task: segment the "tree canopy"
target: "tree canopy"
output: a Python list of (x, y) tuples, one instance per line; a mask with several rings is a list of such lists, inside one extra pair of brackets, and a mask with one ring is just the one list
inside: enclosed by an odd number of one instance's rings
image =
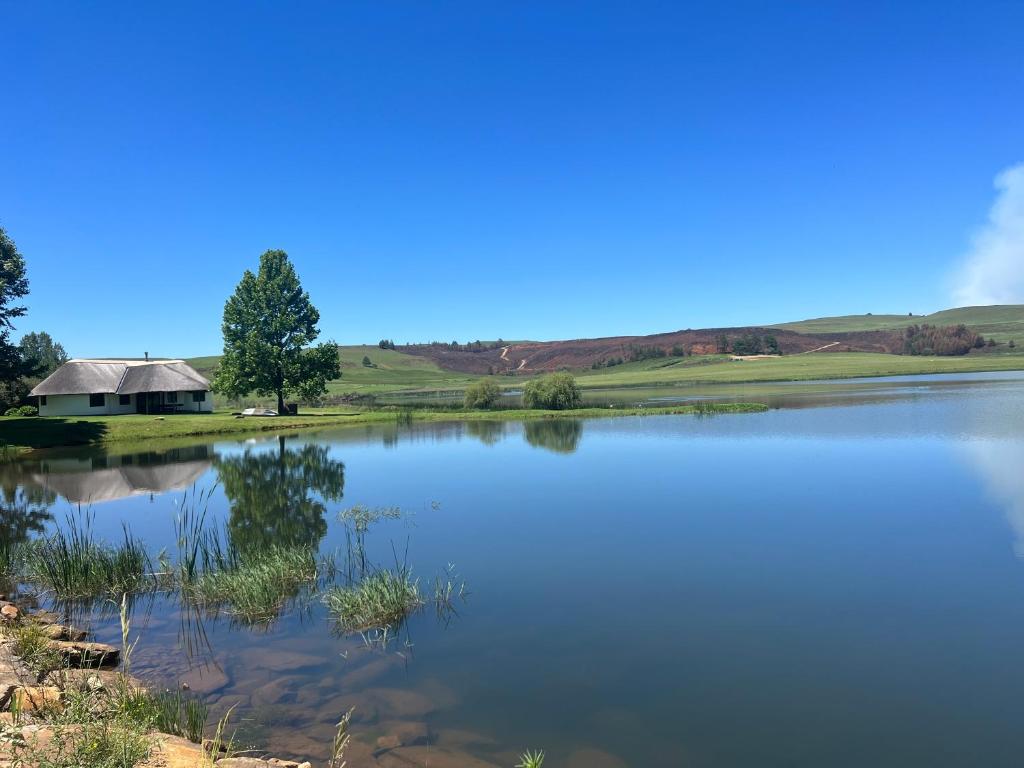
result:
[(562, 410), (578, 408), (581, 402), (581, 394), (574, 377), (567, 373), (556, 373), (545, 377), (528, 381), (523, 388), (523, 401), (527, 408)]
[(28, 294), (29, 286), (24, 258), (4, 229), (0, 226), (0, 383), (9, 383), (34, 372), (34, 365), (23, 358), (20, 347), (12, 343), (10, 336), (14, 326), (13, 321), (26, 313), (26, 307), (18, 301)]
[(464, 392), (464, 407), (468, 409), (490, 409), (500, 400), (501, 392), (497, 384), (486, 378), (470, 384)]
[(341, 376), (337, 346), (332, 342), (311, 346), (319, 335), (319, 313), (302, 287), (293, 266), (284, 250), (268, 250), (261, 256), (258, 273), (246, 271), (232, 296), (226, 301), (223, 319), (224, 354), (213, 383), (215, 390), (230, 397), (240, 397), (251, 392), (263, 396), (276, 395), (279, 412), (284, 412), (284, 398), (294, 393), (306, 400), (313, 400), (325, 393), (327, 382)]
[(37, 376), (48, 376), (67, 361), (69, 356), (62, 345), (54, 341), (47, 332), (31, 332), (23, 336), (19, 344), (24, 361), (34, 361), (38, 369)]

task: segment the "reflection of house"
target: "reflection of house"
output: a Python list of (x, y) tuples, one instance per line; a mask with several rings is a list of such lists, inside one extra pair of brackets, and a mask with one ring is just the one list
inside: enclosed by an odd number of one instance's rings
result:
[(59, 459), (42, 461), (38, 471), (32, 474), (32, 481), (74, 503), (88, 503), (106, 501), (140, 494), (157, 493), (189, 487), (210, 469), (212, 456), (205, 445), (193, 449), (177, 450), (164, 454), (139, 454), (119, 456), (100, 456), (89, 459)]
[(31, 394), (38, 397), (40, 416), (89, 415), (106, 415), (131, 413), (210, 412), (213, 408), (209, 382), (182, 360), (92, 360), (76, 359), (66, 363), (32, 390)]

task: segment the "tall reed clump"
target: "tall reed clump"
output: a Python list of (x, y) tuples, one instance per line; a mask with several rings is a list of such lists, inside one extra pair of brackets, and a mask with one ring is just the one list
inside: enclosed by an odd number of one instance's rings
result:
[(123, 529), (123, 541), (113, 545), (96, 541), (92, 529), (92, 516), (87, 515), (68, 515), (66, 525), (26, 550), (26, 575), (32, 581), (52, 591), (58, 598), (69, 599), (91, 598), (138, 592), (152, 586), (151, 561), (142, 543), (133, 537), (126, 525)]
[[(298, 594), (302, 587), (318, 581), (320, 568), (313, 548), (301, 546), (280, 546), (251, 551), (242, 550), (233, 541), (229, 530), (205, 525), (205, 507), (194, 504), (185, 504), (177, 522), (178, 556), (178, 581), (182, 596), (194, 604), (213, 608), (222, 607), (245, 621), (263, 622), (275, 619), (287, 602)], [(204, 504), (209, 498), (200, 496), (194, 500)]]
[(346, 631), (361, 632), (372, 630), (390, 630), (402, 624), (411, 612), (423, 605), (418, 580), (413, 579), (409, 568), (403, 565), (392, 570), (382, 569), (374, 571), (357, 583), (347, 586), (336, 586), (327, 590), (323, 599), (329, 610), (334, 613), (340, 626)]

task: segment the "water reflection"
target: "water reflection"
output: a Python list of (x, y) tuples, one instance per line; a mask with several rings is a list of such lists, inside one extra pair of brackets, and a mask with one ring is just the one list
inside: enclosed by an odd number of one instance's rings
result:
[(345, 470), (343, 462), (331, 458), (327, 446), (310, 443), (288, 448), (284, 435), (277, 439), (277, 449), (272, 451), (246, 449), (242, 454), (215, 457), (214, 465), (229, 505), (230, 513), (228, 525), (232, 543), (242, 551), (278, 546), (316, 545), (326, 532), (327, 525), (324, 519), (326, 503), (340, 500), (344, 494)]
[(534, 447), (558, 453), (572, 453), (576, 451), (583, 433), (583, 420), (563, 418), (555, 418), (529, 421), (524, 422), (524, 436), (527, 443)]
[(503, 421), (490, 421), (480, 420), (466, 422), (466, 434), (476, 438), (482, 443), (486, 445), (494, 445), (501, 441), (505, 437), (507, 424)]
[(965, 444), (964, 449), (969, 461), (978, 472), (983, 480), (988, 494), (1004, 508), (1004, 513), (1015, 536), (1013, 547), (1016, 556), (1024, 559), (1024, 443), (1006, 441), (973, 441)]
[(58, 495), (73, 504), (88, 504), (113, 500), (135, 495), (160, 493), (190, 487), (210, 468), (214, 452), (210, 446), (200, 445), (166, 451), (117, 455), (95, 454), (83, 457), (70, 455), (17, 463), (2, 467), (2, 483), (19, 483), (26, 493), (34, 494), (52, 504)]

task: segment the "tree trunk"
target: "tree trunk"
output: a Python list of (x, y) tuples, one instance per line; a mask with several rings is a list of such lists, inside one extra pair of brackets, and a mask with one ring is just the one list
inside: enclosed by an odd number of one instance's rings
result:
[(278, 414), (282, 416), (286, 414), (283, 393), (283, 391), (279, 389), (277, 392), (278, 404)]

